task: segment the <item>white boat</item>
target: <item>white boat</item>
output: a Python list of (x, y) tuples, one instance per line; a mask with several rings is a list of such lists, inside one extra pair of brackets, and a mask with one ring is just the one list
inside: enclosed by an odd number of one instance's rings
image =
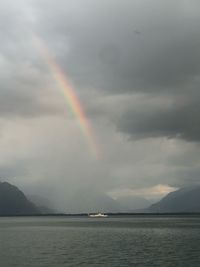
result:
[(104, 218), (109, 216), (103, 213), (97, 213), (95, 214), (88, 214), (89, 217), (96, 218)]

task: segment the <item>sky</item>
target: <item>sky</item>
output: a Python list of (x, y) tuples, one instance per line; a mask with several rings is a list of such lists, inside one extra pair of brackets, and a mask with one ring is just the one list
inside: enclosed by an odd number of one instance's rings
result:
[[(6, 180), (18, 186), (30, 195), (41, 195), (51, 200), (55, 207), (63, 211), (74, 211), (72, 198), (77, 200), (77, 207), (82, 200), (81, 195), (90, 200), (90, 194), (107, 195), (115, 199), (121, 196), (136, 196), (152, 199), (160, 198), (169, 192), (181, 187), (199, 184), (200, 170), (200, 116), (200, 91), (199, 87), (200, 77), (200, 4), (198, 0), (95, 0), (28, 0), (4, 1), (0, 0), (0, 175), (2, 181)], [(75, 96), (76, 101), (69, 101), (69, 88)]]

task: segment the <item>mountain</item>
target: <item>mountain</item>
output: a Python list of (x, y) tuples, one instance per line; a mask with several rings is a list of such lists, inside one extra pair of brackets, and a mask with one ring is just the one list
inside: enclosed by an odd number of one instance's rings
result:
[(55, 214), (60, 212), (58, 211), (53, 208), (53, 204), (46, 198), (42, 196), (34, 195), (28, 195), (28, 199), (37, 207), (38, 207), (41, 213), (44, 214)]
[(116, 199), (114, 199), (108, 195), (104, 193), (91, 190), (90, 191), (87, 187), (86, 189), (81, 188), (78, 192), (74, 193), (73, 196), (66, 201), (65, 210), (63, 210), (64, 212), (69, 213), (88, 213), (103, 212), (107, 213), (112, 212), (110, 213), (127, 212), (134, 212), (139, 209), (143, 209), (148, 207), (148, 206), (153, 203), (143, 198), (134, 196), (119, 197)]
[(36, 214), (40, 213), (39, 209), (31, 202), (27, 199), (23, 192), (21, 191), (15, 186), (7, 182), (0, 182), (0, 216), (9, 215), (29, 215)]
[(155, 213), (159, 212), (163, 213), (168, 212), (172, 213), (181, 212), (200, 212), (200, 186), (195, 186), (197, 187), (192, 187), (182, 188), (176, 191), (170, 193), (158, 202), (154, 204), (152, 204), (149, 208), (144, 211), (148, 212), (155, 212)]
[(72, 198), (68, 199), (67, 203), (66, 204), (64, 212), (69, 213), (82, 213), (103, 212), (118, 212), (119, 210), (118, 203), (113, 199), (107, 195), (106, 194), (82, 189), (78, 192), (74, 194)]
[(136, 210), (143, 209), (147, 208), (149, 205), (153, 203), (154, 202), (149, 201), (146, 199), (141, 197), (133, 196), (124, 196), (122, 197), (118, 197), (116, 200), (119, 206), (119, 211), (124, 212), (135, 212)]

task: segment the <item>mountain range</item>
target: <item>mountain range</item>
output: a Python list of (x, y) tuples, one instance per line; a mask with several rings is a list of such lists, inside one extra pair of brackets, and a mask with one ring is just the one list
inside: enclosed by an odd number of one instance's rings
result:
[(152, 204), (148, 209), (147, 207), (146, 212), (155, 213), (169, 213), (190, 212), (200, 212), (200, 186), (194, 186), (196, 187), (192, 187), (182, 188), (176, 191), (170, 193), (158, 202), (154, 204)]
[[(71, 202), (66, 203), (66, 207), (73, 207), (73, 209), (65, 211), (68, 213), (99, 212), (114, 212), (155, 213), (184, 213), (200, 212), (200, 186), (193, 187), (188, 187), (182, 188), (168, 194), (158, 202), (150, 205), (148, 201), (137, 197), (126, 197), (115, 200), (104, 194), (103, 195), (94, 193), (90, 196), (82, 194), (82, 198), (80, 200), (80, 195), (75, 195)], [(21, 215), (30, 215), (56, 213), (56, 211), (49, 206), (48, 200), (42, 197), (31, 197), (28, 199), (22, 191), (15, 186), (7, 182), (0, 182), (0, 216)], [(136, 208), (141, 207), (140, 210)]]

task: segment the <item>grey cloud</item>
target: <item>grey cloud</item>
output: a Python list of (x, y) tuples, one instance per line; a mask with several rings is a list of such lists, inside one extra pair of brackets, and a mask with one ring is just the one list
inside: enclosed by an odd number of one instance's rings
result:
[[(143, 0), (105, 0), (99, 1), (87, 0), (67, 1), (31, 0), (14, 2), (10, 0), (7, 4), (0, 0), (0, 38), (0, 111), (1, 133), (0, 173), (14, 183), (30, 192), (34, 190), (41, 194), (50, 195), (56, 204), (64, 210), (70, 198), (76, 192), (86, 192), (104, 193), (117, 188), (146, 188), (161, 184), (175, 186), (198, 182), (200, 172), (198, 164), (199, 146), (195, 142), (200, 140), (199, 100), (200, 54), (199, 2), (194, 0), (189, 1)], [(98, 136), (103, 157), (97, 161), (91, 158), (81, 132), (78, 128), (75, 120), (65, 120), (61, 110), (65, 103), (59, 102), (55, 86), (46, 62), (34, 46), (32, 40), (33, 33), (39, 36), (46, 44), (55, 59), (75, 86), (78, 94)]]
[(40, 57), (33, 45), (30, 33), (32, 32), (30, 16), (31, 14), (31, 7), (29, 7), (30, 1), (19, 0), (14, 3), (12, 1), (0, 2), (0, 29), (1, 27), (0, 36), (1, 39), (0, 48), (0, 118), (11, 117), (31, 117), (56, 114), (60, 112), (58, 107), (54, 106), (51, 101), (48, 102), (49, 97), (51, 97), (51, 92), (48, 90), (49, 84), (47, 77), (47, 72), (41, 62)]
[(124, 113), (118, 122), (119, 130), (127, 133), (134, 136), (139, 137), (155, 137), (164, 136), (170, 138), (181, 138), (190, 141), (200, 141), (200, 120), (198, 114), (200, 113), (199, 102), (197, 98), (184, 105), (179, 106), (175, 105), (167, 109), (162, 109), (162, 108), (154, 110), (152, 108), (151, 112), (144, 108), (144, 110), (139, 112), (135, 112), (130, 110)]
[(46, 115), (52, 115), (59, 114), (61, 113), (59, 108), (53, 106), (52, 103), (45, 102), (44, 100), (36, 90), (24, 89), (18, 87), (17, 83), (14, 82), (8, 86), (8, 82), (5, 87), (0, 82), (0, 87), (2, 88), (0, 91), (0, 117), (2, 118), (11, 117), (9, 118), (16, 117), (32, 117)]
[[(60, 1), (60, 5), (55, 4), (51, 7), (45, 0), (44, 2), (48, 8), (42, 10), (39, 19), (39, 24), (43, 26), (38, 28), (39, 32), (44, 36), (54, 52), (57, 56), (62, 65), (76, 83), (82, 86), (96, 87), (114, 92), (119, 91), (132, 91), (163, 92), (170, 91), (181, 92), (182, 88), (186, 83), (190, 86), (191, 80), (199, 74), (200, 64), (199, 48), (200, 41), (199, 37), (200, 31), (198, 26), (200, 18), (196, 16), (192, 17), (186, 9), (185, 4), (181, 1), (174, 2), (170, 1), (113, 1), (97, 3), (87, 0), (84, 4), (80, 2), (75, 3)], [(56, 43), (65, 38), (66, 46), (69, 46), (69, 52), (64, 53), (56, 50)], [(192, 1), (190, 5), (198, 9), (199, 3)], [(140, 30), (140, 35), (134, 33)]]
[[(130, 135), (141, 137), (163, 136), (177, 138), (177, 137), (193, 141), (199, 141), (200, 135), (198, 116), (194, 116), (200, 111), (198, 107), (200, 66), (200, 28), (199, 3), (193, 0), (188, 3), (181, 1), (128, 1), (106, 1), (96, 2), (88, 0), (84, 2), (80, 1), (75, 2), (71, 1), (66, 2), (61, 0), (58, 5), (55, 1), (39, 1), (35, 3), (37, 19), (35, 26), (36, 31), (44, 38), (55, 57), (77, 87), (80, 92), (85, 88), (98, 91), (100, 95), (106, 93), (112, 96), (116, 94), (129, 94), (142, 93), (148, 94), (150, 98), (155, 97), (159, 95), (189, 99), (189, 103), (180, 107), (175, 106), (167, 110), (150, 108), (146, 110), (136, 109), (131, 102), (127, 112), (122, 112), (117, 120), (112, 121), (117, 124), (117, 129)], [(106, 114), (102, 107), (99, 113)], [(108, 118), (113, 115), (107, 113)]]

